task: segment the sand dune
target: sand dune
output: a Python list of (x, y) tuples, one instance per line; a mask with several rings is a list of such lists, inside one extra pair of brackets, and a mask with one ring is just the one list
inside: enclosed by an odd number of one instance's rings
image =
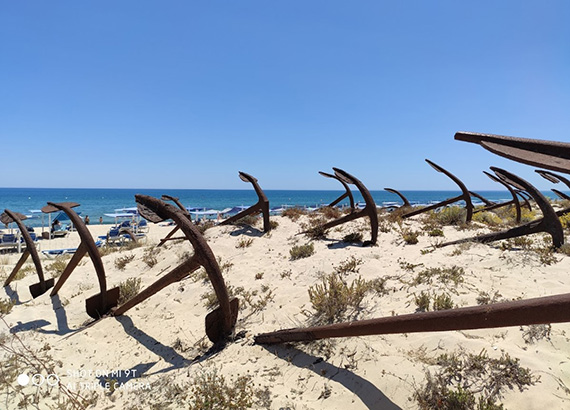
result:
[[(266, 235), (257, 228), (240, 226), (212, 227), (204, 234), (222, 269), (227, 286), (239, 296), (242, 307), (235, 330), (239, 337), (220, 351), (212, 351), (204, 330), (204, 318), (209, 311), (202, 296), (212, 291), (211, 284), (199, 278), (200, 272), (166, 288), (122, 316), (102, 319), (93, 324), (85, 311), (85, 299), (99, 292), (93, 264), (85, 257), (55, 298), (45, 294), (33, 300), (27, 287), (38, 280), (33, 272), (4, 288), (5, 297), (14, 297), (17, 303), (1, 324), (4, 343), (21, 352), (19, 341), (39, 358), (54, 365), (53, 371), (72, 396), (78, 393), (89, 401), (91, 408), (154, 408), (187, 408), (193, 397), (192, 385), (198, 376), (216, 374), (235, 381), (241, 377), (256, 393), (254, 407), (305, 409), (373, 409), (418, 408), (413, 395), (425, 382), (425, 370), (438, 370), (427, 358), (458, 351), (477, 354), (485, 350), (492, 359), (508, 353), (541, 380), (524, 391), (507, 390), (501, 402), (511, 409), (567, 408), (570, 402), (570, 351), (568, 347), (570, 324), (552, 324), (550, 336), (527, 344), (524, 327), (347, 338), (304, 344), (264, 346), (254, 345), (254, 334), (309, 324), (314, 313), (307, 290), (351, 260), (356, 262), (356, 271), (340, 274), (348, 285), (358, 278), (384, 284), (385, 293), (378, 289), (367, 292), (358, 312), (348, 311), (346, 317), (362, 319), (409, 313), (416, 311), (415, 295), (448, 293), (455, 306), (476, 305), (483, 292), (505, 299), (528, 298), (570, 292), (570, 257), (557, 252), (557, 263), (545, 264), (537, 253), (518, 249), (502, 250), (499, 245), (468, 244), (437, 249), (433, 246), (443, 238), (420, 235), (418, 244), (406, 244), (400, 232), (402, 228), (421, 231), (420, 217), (401, 226), (386, 222), (375, 247), (367, 247), (341, 242), (344, 235), (361, 230), (365, 240), (370, 236), (367, 220), (356, 221), (328, 231), (325, 239), (311, 240), (299, 233), (307, 215), (295, 222), (286, 217), (271, 217), (279, 225)], [(139, 278), (143, 289), (193, 253), (188, 241), (171, 242), (157, 250), (154, 245), (173, 228), (151, 224), (146, 244), (138, 248), (111, 253), (103, 257), (109, 288), (131, 278)], [(17, 408), (24, 395), (37, 395), (40, 409), (68, 399), (63, 390), (48, 385), (19, 387), (15, 380), (2, 387), (2, 408)], [(435, 276), (425, 283), (418, 283), (417, 276), (427, 268), (463, 267), (460, 281), (454, 283)], [(15, 353), (4, 349), (3, 354), (14, 380), (20, 373), (49, 375), (47, 368), (35, 368), (36, 359), (11, 365)], [(79, 240), (74, 232), (67, 238), (42, 242), (42, 249), (75, 247)], [(309, 257), (291, 261), (291, 247), (313, 242), (315, 253)], [(446, 241), (483, 232), (444, 227)], [(0, 255), (4, 277), (10, 272), (19, 255)], [(107, 232), (108, 226), (90, 225), (94, 238)], [(134, 256), (121, 270), (118, 259)], [(542, 235), (534, 235), (535, 243), (542, 243)], [(44, 268), (53, 261), (43, 257)], [(148, 263), (154, 256), (156, 264)]]

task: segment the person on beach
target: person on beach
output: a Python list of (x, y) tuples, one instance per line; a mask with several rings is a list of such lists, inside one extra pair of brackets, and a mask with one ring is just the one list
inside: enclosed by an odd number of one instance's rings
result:
[(103, 224), (103, 219), (101, 215), (99, 219), (100, 224)]
[(84, 221), (86, 225), (89, 225), (90, 221), (88, 214), (87, 216), (86, 214), (85, 219)]

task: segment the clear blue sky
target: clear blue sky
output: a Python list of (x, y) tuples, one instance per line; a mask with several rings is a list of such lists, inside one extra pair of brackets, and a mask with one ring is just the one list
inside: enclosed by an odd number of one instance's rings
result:
[(503, 167), (546, 189), (554, 186), (534, 175), (533, 168), (497, 157), (476, 145), (453, 140), (453, 134), (460, 130), (564, 141), (570, 141), (570, 1), (248, 1), (22, 1), (0, 0), (0, 139), (2, 143), (0, 187), (251, 188), (237, 177), (238, 169), (256, 176), (265, 189), (340, 189), (340, 185), (317, 174), (339, 166), (362, 180), (371, 189), (456, 189), (452, 182), (423, 162), (426, 157), (458, 175), (470, 189), (503, 189), (480, 172), (492, 165)]

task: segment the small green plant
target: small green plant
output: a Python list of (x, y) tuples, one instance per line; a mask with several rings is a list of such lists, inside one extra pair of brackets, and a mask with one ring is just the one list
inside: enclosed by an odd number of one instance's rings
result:
[(246, 248), (251, 246), (253, 242), (253, 239), (251, 238), (241, 238), (238, 242), (236, 246), (236, 248)]
[(334, 268), (335, 272), (340, 274), (357, 273), (358, 273), (359, 269), (359, 265), (362, 265), (363, 262), (362, 259), (357, 258), (353, 256), (350, 256), (349, 258), (344, 261), (340, 263), (340, 265)]
[(417, 308), (416, 310), (420, 312), (422, 312), (429, 311), (431, 299), (429, 293), (423, 291), (418, 295), (414, 294), (414, 301)]
[(114, 263), (116, 268), (120, 270), (124, 270), (127, 264), (134, 260), (135, 256), (134, 254), (130, 254), (132, 255), (127, 255), (121, 256), (115, 259)]
[(417, 244), (418, 242), (418, 237), (420, 233), (417, 231), (413, 231), (409, 229), (404, 229), (401, 233), (402, 237), (406, 243), (407, 244)]
[(279, 222), (274, 219), (270, 219), (270, 226), (271, 230), (272, 230), (276, 229), (279, 225)]
[(255, 397), (259, 400), (262, 396), (265, 400), (264, 405), (270, 406), (270, 399), (259, 392), (263, 389), (255, 389), (252, 380), (252, 376), (236, 375), (235, 380), (231, 378), (227, 382), (225, 377), (217, 372), (217, 370), (205, 372), (196, 376), (190, 386), (192, 400), (189, 407), (192, 410), (218, 409), (239, 410), (250, 408), (255, 404), (260, 406), (261, 403), (254, 401)]
[(435, 229), (432, 229), (427, 232), (428, 236), (433, 237), (443, 237), (444, 235), (444, 233), (442, 229), (438, 228), (433, 228)]
[(256, 215), (251, 215), (251, 214), (243, 217), (238, 220), (233, 224), (236, 225), (244, 225), (242, 224), (248, 225), (254, 227), (257, 223), (259, 221), (259, 217)]
[(290, 278), (292, 274), (292, 270), (290, 269), (286, 269), (288, 270), (284, 270), (280, 275), (280, 276), (282, 279), (286, 278)]
[(511, 390), (516, 387), (521, 391), (536, 384), (539, 379), (532, 374), (530, 369), (521, 367), (518, 359), (512, 358), (504, 352), (499, 359), (490, 358), (484, 349), (479, 355), (460, 353), (443, 354), (433, 359), (429, 359), (429, 363), (438, 365), (439, 369), (433, 374), (427, 369), (426, 374), (426, 381), (425, 385), (416, 390), (413, 396), (421, 410), (441, 409), (476, 410), (498, 410), (504, 408), (499, 402), (507, 388)]
[(434, 295), (433, 300), (433, 311), (452, 309), (454, 305), (454, 304), (451, 298), (448, 294), (444, 293), (438, 295)]
[(322, 207), (317, 210), (318, 213), (322, 215), (327, 219), (335, 219), (340, 217), (342, 213), (342, 212), (339, 208), (335, 207), (325, 206), (327, 207)]
[(548, 246), (543, 246), (545, 247), (537, 247), (533, 248), (533, 251), (538, 255), (540, 263), (544, 265), (551, 265), (556, 263), (560, 261), (559, 260), (555, 255), (554, 249), (552, 247)]
[(293, 246), (290, 250), (290, 254), (291, 260), (295, 260), (310, 257), (314, 252), (314, 247), (313, 243), (309, 243), (304, 245), (299, 245)]
[(362, 309), (361, 304), (365, 295), (371, 288), (366, 281), (359, 277), (349, 285), (343, 280), (340, 274), (336, 273), (332, 273), (322, 278), (322, 283), (310, 287), (308, 291), (310, 300), (315, 313), (312, 319), (313, 323), (332, 323), (346, 318), (356, 314)]
[(526, 344), (533, 344), (538, 341), (544, 339), (550, 341), (551, 331), (551, 324), (539, 324), (537, 325), (533, 325), (525, 326), (521, 327), (521, 331), (523, 331), (523, 339)]
[(144, 254), (143, 255), (142, 259), (145, 264), (150, 268), (154, 267), (158, 262), (157, 257), (156, 257), (160, 251), (160, 248), (152, 247), (146, 249)]
[(435, 279), (439, 283), (452, 283), (456, 286), (464, 282), (464, 277), (465, 272), (463, 268), (455, 265), (441, 268), (439, 267), (425, 269), (416, 276), (411, 283), (412, 286), (423, 284), (432, 284)]
[(463, 226), (466, 220), (466, 211), (462, 208), (458, 206), (450, 206), (439, 210), (438, 212), (431, 212), (427, 214), (427, 218), (433, 221), (432, 224), (448, 225)]
[(292, 207), (294, 208), (288, 208), (284, 210), (283, 209), (282, 216), (289, 217), (292, 221), (296, 221), (303, 215), (307, 215), (307, 211), (304, 209), (296, 207)]
[(362, 242), (363, 236), (364, 235), (360, 232), (354, 232), (348, 234), (343, 237), (342, 241), (346, 243), (358, 243)]
[(205, 220), (207, 221), (202, 221), (196, 225), (199, 231), (202, 235), (209, 229), (217, 225), (216, 224), (214, 221), (210, 220)]
[(474, 213), (472, 220), (486, 225), (490, 227), (495, 227), (502, 224), (503, 222), (501, 218), (497, 215), (494, 213), (486, 211), (482, 211), (484, 212), (480, 212)]
[(323, 228), (327, 221), (326, 218), (317, 214), (313, 214), (311, 215), (317, 215), (309, 219), (308, 223), (302, 223), (301, 228), (304, 232), (306, 236), (312, 239), (321, 239), (325, 237), (328, 231), (328, 230)]
[(54, 278), (59, 278), (66, 268), (68, 263), (72, 256), (66, 255), (56, 256), (55, 261), (45, 267), (46, 271), (51, 273)]
[(10, 313), (12, 309), (16, 302), (14, 299), (7, 298), (3, 298), (1, 299), (0, 300), (0, 317), (4, 316)]
[(141, 278), (128, 278), (127, 280), (120, 283), (119, 286), (119, 297), (118, 304), (120, 305), (129, 300), (133, 297), (139, 293), (141, 285)]
[(476, 299), (477, 304), (480, 305), (486, 305), (496, 303), (503, 301), (502, 299), (502, 295), (497, 291), (496, 290), (492, 296), (490, 293), (484, 291), (480, 291), (478, 296)]

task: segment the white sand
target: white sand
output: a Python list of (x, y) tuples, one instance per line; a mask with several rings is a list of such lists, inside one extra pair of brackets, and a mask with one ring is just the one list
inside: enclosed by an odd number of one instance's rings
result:
[[(368, 220), (362, 220), (331, 230), (327, 240), (314, 241), (315, 255), (291, 262), (289, 252), (293, 245), (310, 242), (304, 235), (296, 235), (300, 224), (283, 217), (271, 217), (280, 224), (273, 232), (263, 235), (259, 230), (232, 226), (212, 228), (206, 232), (207, 241), (222, 264), (234, 264), (223, 274), (227, 284), (257, 293), (252, 302), (260, 300), (268, 286), (274, 297), (262, 310), (255, 311), (240, 298), (246, 308), (240, 312), (235, 332), (244, 332), (245, 336), (209, 358), (202, 355), (212, 345), (205, 336), (204, 319), (208, 312), (200, 296), (211, 290), (210, 284), (188, 278), (168, 287), (118, 318), (106, 318), (86, 328), (90, 319), (85, 310), (85, 299), (99, 292), (93, 265), (86, 256), (54, 299), (45, 294), (32, 300), (27, 287), (38, 280), (35, 272), (3, 289), (6, 296), (17, 295), (18, 303), (5, 318), (8, 328), (1, 322), (2, 332), (13, 331), (31, 351), (43, 351), (62, 363), (55, 370), (62, 383), (86, 397), (94, 391), (99, 401), (91, 408), (149, 408), (149, 403), (162, 403), (161, 408), (188, 408), (182, 401), (190, 399), (189, 385), (196, 376), (214, 370), (227, 378), (250, 374), (256, 388), (268, 388), (273, 409), (364, 409), (417, 408), (411, 396), (424, 382), (427, 365), (417, 358), (423, 353), (432, 356), (461, 349), (476, 354), (484, 350), (492, 357), (499, 357), (504, 351), (540, 376), (540, 382), (521, 393), (517, 390), (507, 391), (502, 401), (508, 409), (569, 408), (570, 371), (569, 324), (553, 324), (550, 338), (527, 344), (519, 327), (486, 330), (441, 332), (338, 339), (306, 345), (264, 347), (252, 344), (254, 334), (308, 324), (306, 314), (312, 312), (307, 289), (320, 282), (320, 275), (328, 273), (352, 256), (363, 261), (358, 272), (346, 275), (348, 283), (359, 276), (367, 280), (390, 276), (386, 284), (391, 293), (383, 296), (367, 295), (360, 319), (415, 312), (414, 295), (424, 290), (450, 293), (455, 304), (461, 306), (475, 305), (480, 291), (500, 292), (503, 298), (529, 298), (570, 292), (570, 257), (557, 253), (558, 263), (543, 266), (535, 254), (519, 250), (503, 251), (496, 245), (451, 246), (426, 253), (439, 239), (421, 235), (417, 245), (406, 245), (396, 230), (379, 234), (378, 247), (363, 247), (343, 244), (339, 239), (361, 226), (365, 240), (369, 238)], [(149, 268), (142, 258), (173, 228), (151, 224), (147, 246), (103, 256), (108, 286), (113, 287), (131, 277), (140, 278), (144, 288), (176, 266), (193, 251), (188, 241), (171, 242), (156, 253), (157, 264)], [(457, 286), (441, 284), (411, 286), (407, 284), (423, 269), (430, 267), (449, 267), (454, 265), (465, 268), (465, 282)], [(99, 385), (98, 375), (105, 372), (135, 369), (136, 375), (129, 387), (111, 393)], [(41, 243), (42, 249), (75, 247), (78, 243), (77, 233), (72, 233), (69, 237)], [(461, 231), (446, 226), (445, 240), (475, 235), (476, 230)], [(21, 393), (3, 394), (0, 407), (16, 408)], [(0, 255), (5, 278), (20, 255)], [(115, 260), (126, 255), (136, 256), (122, 271), (115, 266)], [(48, 397), (40, 397), (40, 409), (54, 404), (55, 390)], [(105, 234), (109, 226), (89, 225), (94, 237)], [(47, 393), (47, 386), (36, 388), (29, 385), (23, 388), (24, 393)], [(254, 242), (247, 248), (236, 247), (240, 241), (251, 238)], [(31, 366), (22, 364), (20, 372), (35, 373)], [(405, 224), (418, 231), (421, 225), (415, 220)], [(404, 263), (421, 265), (410, 271), (403, 268)], [(109, 377), (124, 381), (129, 380), (123, 371), (122, 377)], [(44, 267), (52, 262), (44, 257)]]

